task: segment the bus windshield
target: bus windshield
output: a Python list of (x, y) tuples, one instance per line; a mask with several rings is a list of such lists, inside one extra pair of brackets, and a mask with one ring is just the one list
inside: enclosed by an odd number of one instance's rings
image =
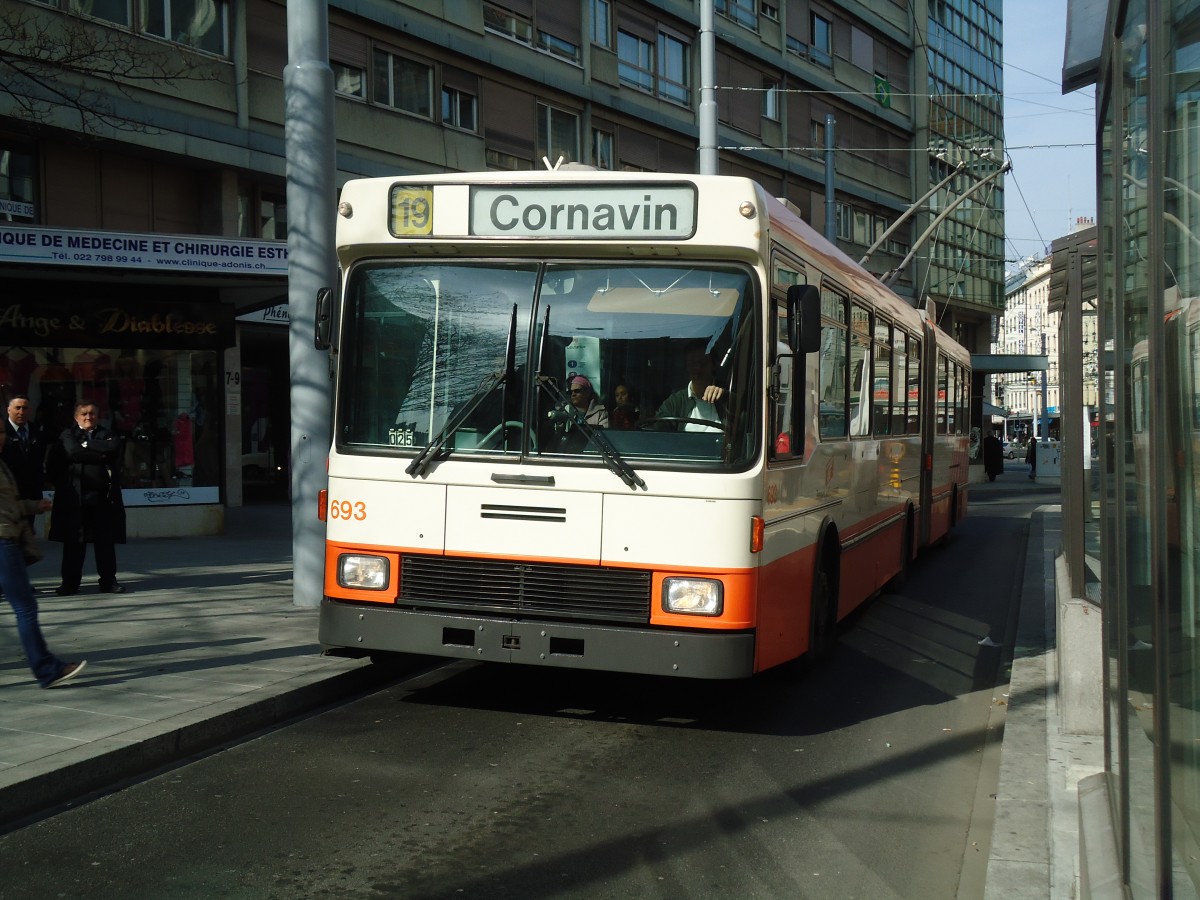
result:
[(646, 465), (745, 467), (758, 451), (758, 396), (753, 278), (749, 269), (734, 266), (606, 264), (518, 261), (363, 263), (353, 270), (346, 289), (337, 426), (340, 447), (349, 452), (388, 449), (455, 457), (482, 456), (533, 459), (616, 456)]

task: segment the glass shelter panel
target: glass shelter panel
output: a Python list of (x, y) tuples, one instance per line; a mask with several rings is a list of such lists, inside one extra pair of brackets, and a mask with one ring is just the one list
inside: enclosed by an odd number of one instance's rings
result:
[(1173, 21), (1165, 33), (1168, 79), (1165, 129), (1163, 249), (1168, 277), (1164, 292), (1164, 380), (1170, 394), (1164, 410), (1166, 427), (1157, 433), (1168, 440), (1166, 458), (1174, 463), (1167, 476), (1166, 509), (1166, 542), (1168, 582), (1163, 593), (1167, 605), (1165, 658), (1170, 660), (1168, 709), (1171, 746), (1170, 797), (1173, 871), (1178, 882), (1175, 897), (1195, 896), (1200, 880), (1200, 245), (1200, 17), (1193, 2), (1170, 4)]
[(1144, 0), (1129, 3), (1122, 41), (1127, 49), (1122, 55), (1121, 90), (1123, 136), (1122, 179), (1118, 189), (1118, 216), (1123, 237), (1119, 244), (1123, 309), (1119, 317), (1122, 329), (1124, 394), (1117, 403), (1125, 438), (1115, 460), (1125, 482), (1121, 506), (1125, 538), (1123, 595), (1125, 599), (1126, 735), (1126, 767), (1130, 848), (1130, 884), (1146, 886), (1154, 885), (1154, 852), (1146, 852), (1157, 842), (1154, 818), (1155, 777), (1154, 716), (1154, 629), (1150, 519), (1153, 509), (1151, 422), (1149, 403), (1150, 229), (1148, 179), (1151, 124), (1149, 105), (1148, 49), (1144, 39), (1147, 20)]

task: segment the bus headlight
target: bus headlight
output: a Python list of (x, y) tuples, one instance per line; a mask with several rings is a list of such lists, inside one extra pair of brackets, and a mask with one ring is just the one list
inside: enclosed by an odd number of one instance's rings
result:
[(723, 611), (723, 586), (720, 581), (708, 579), (688, 578), (666, 578), (663, 584), (662, 607), (665, 612), (711, 616), (719, 616)]
[(349, 554), (339, 555), (337, 581), (340, 587), (362, 590), (385, 590), (389, 583), (389, 563), (386, 557)]

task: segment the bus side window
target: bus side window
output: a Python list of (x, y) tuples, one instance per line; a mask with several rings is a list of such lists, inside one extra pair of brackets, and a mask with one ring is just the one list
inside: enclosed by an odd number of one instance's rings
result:
[(850, 432), (852, 436), (865, 436), (871, 433), (872, 380), (870, 311), (854, 303), (851, 308), (850, 349)]
[(769, 405), (771, 420), (768, 424), (769, 453), (774, 460), (804, 457), (805, 428), (804, 391), (797, 388), (804, 385), (806, 376), (805, 355), (801, 350), (790, 346), (788, 328), (788, 306), (787, 295), (789, 288), (807, 283), (802, 264), (777, 252), (773, 254), (772, 276), (774, 315), (772, 319), (770, 341), (775, 347), (775, 362), (772, 369), (770, 389), (772, 401)]
[(801, 399), (794, 390), (797, 378), (803, 378), (803, 356), (799, 362), (786, 341), (787, 312), (785, 303), (781, 300), (776, 303), (772, 337), (775, 345), (775, 360), (771, 374), (771, 421), (768, 426), (770, 440), (769, 453), (773, 459), (785, 459), (803, 455), (803, 431), (797, 432), (797, 426), (804, 420), (795, 405)]
[(921, 434), (922, 416), (921, 376), (922, 346), (920, 339), (910, 335), (908, 339), (907, 398), (907, 423), (906, 434)]
[(819, 356), (819, 429), (821, 438), (836, 438), (845, 437), (847, 433), (847, 398), (849, 367), (846, 298), (822, 288), (822, 312), (821, 345)]
[(877, 316), (874, 334), (874, 377), (872, 388), (874, 411), (874, 434), (885, 435), (889, 434), (892, 423), (892, 415), (890, 406), (892, 397), (892, 328), (890, 323)]
[(907, 430), (907, 409), (908, 395), (906, 379), (907, 365), (906, 340), (907, 335), (897, 326), (893, 333), (893, 351), (894, 372), (892, 409), (893, 419), (891, 433), (897, 435), (905, 434)]

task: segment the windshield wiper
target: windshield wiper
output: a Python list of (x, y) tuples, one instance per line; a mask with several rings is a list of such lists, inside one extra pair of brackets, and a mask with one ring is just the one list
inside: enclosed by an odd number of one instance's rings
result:
[(590, 443), (594, 444), (607, 468), (616, 475), (632, 490), (638, 488), (647, 489), (645, 482), (623, 459), (601, 430), (586, 422), (584, 414), (578, 411), (550, 376), (543, 374), (543, 358), (549, 335), (550, 307), (547, 305), (542, 331), (536, 382), (560, 407), (560, 412), (568, 417)]
[(515, 365), (517, 304), (513, 304), (503, 370), (491, 374), (468, 400), (455, 409), (439, 433), (410, 463), (406, 468), (406, 473), (415, 478), (423, 475), (432, 461), (443, 449), (446, 443), (467, 419), (498, 386), (506, 385), (515, 373)]

